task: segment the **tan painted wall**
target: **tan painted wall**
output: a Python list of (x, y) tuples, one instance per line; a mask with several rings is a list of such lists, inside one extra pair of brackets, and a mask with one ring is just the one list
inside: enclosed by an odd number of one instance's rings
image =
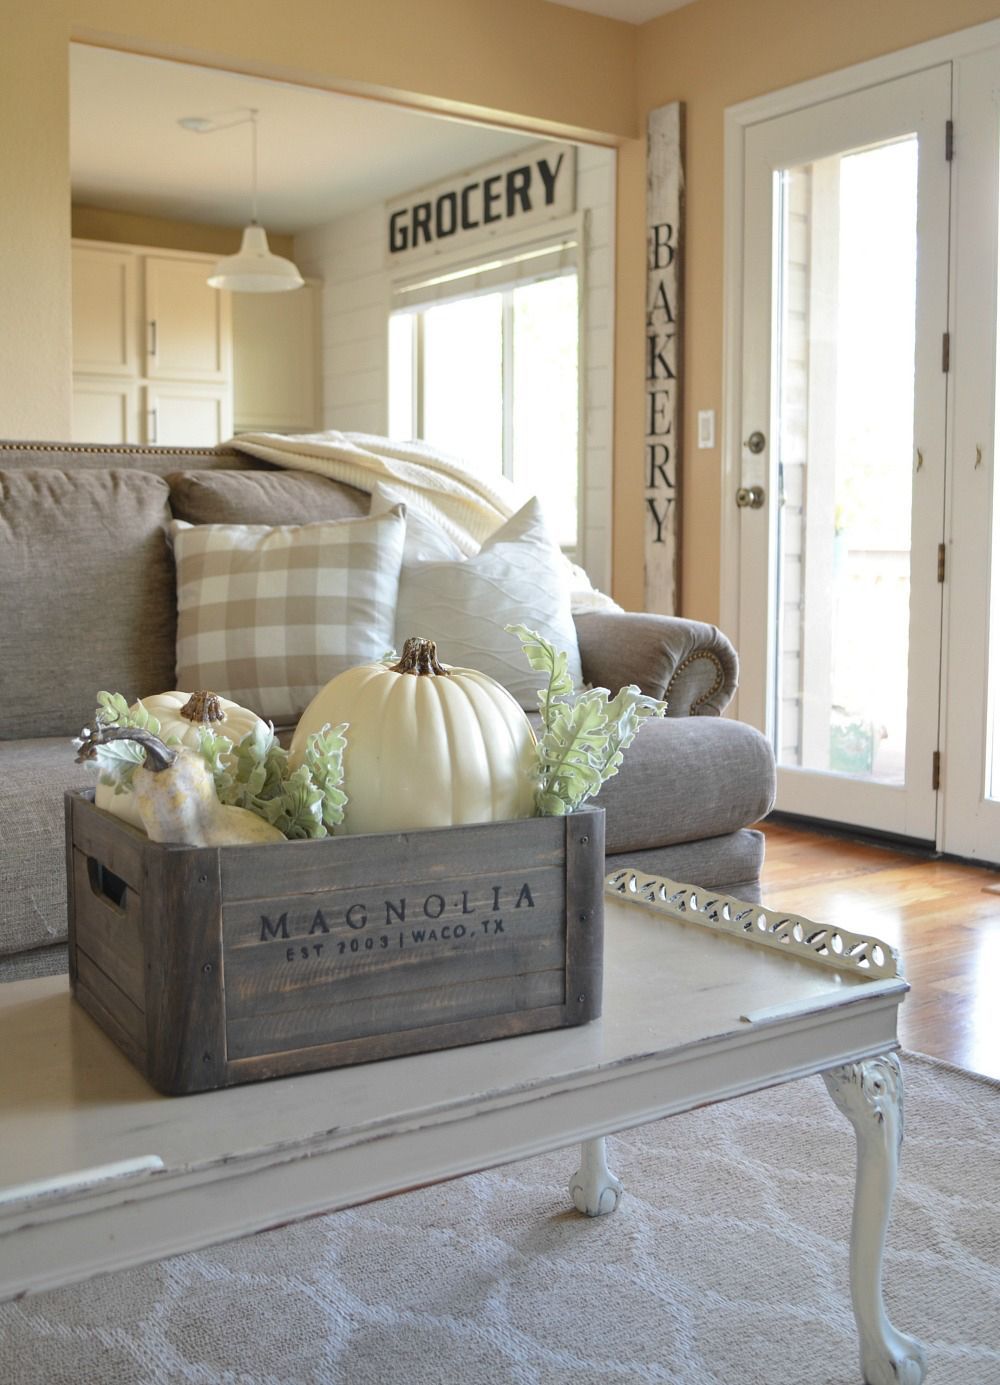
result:
[(68, 52), (61, 28), (48, 22), (39, 5), (3, 4), (0, 8), (0, 418), (0, 436), (57, 439), (69, 437), (70, 377), (70, 221), (68, 114)]
[(70, 204), (68, 166), (68, 45), (71, 39), (333, 89), (357, 91), (568, 136), (589, 134), (605, 144), (635, 134), (635, 27), (536, 0), (379, 0), (361, 7), (353, 0), (224, 0), (209, 5), (191, 0), (139, 5), (133, 0), (45, 0), (39, 4), (6, 3), (0, 7), (0, 269), (0, 436), (66, 438), (70, 425)]
[(633, 134), (635, 115), (633, 77), (636, 30), (633, 26), (536, 0), (378, 0), (363, 6), (351, 0), (222, 0), (210, 5), (191, 0), (137, 6), (134, 0), (48, 0), (47, 8), (69, 12), (75, 39), (344, 91), (356, 90), (407, 101), (417, 96), (444, 109), (497, 118), (504, 124), (527, 115), (566, 134), (599, 131), (609, 135)]
[[(682, 608), (688, 616), (717, 622), (720, 607), (719, 552), (722, 497), (720, 453), (694, 449), (696, 410), (713, 407), (721, 424), (723, 364), (723, 112), (728, 105), (1000, 16), (999, 0), (850, 0), (700, 0), (640, 28), (637, 82), (640, 129), (644, 129), (647, 110), (677, 98), (687, 104), (687, 192), (684, 375), (684, 420)], [(617, 599), (629, 608), (641, 602), (642, 448), (642, 316), (644, 308), (644, 154), (640, 143), (620, 157), (618, 227), (619, 235), (615, 542)]]
[[(71, 215), (72, 237), (77, 238), (210, 254), (222, 256), (235, 253), (239, 250), (242, 229), (193, 222), (181, 221), (73, 204)], [(293, 236), (269, 233), (268, 243), (273, 253), (289, 258), (293, 257)]]

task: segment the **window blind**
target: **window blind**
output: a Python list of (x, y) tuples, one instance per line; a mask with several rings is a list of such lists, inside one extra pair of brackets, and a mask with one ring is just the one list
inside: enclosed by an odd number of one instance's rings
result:
[(393, 283), (391, 295), (391, 312), (416, 311), (431, 305), (482, 294), (501, 291), (577, 271), (579, 243), (575, 237), (564, 235), (557, 239), (521, 245), (490, 257), (458, 265), (425, 265), (420, 275)]

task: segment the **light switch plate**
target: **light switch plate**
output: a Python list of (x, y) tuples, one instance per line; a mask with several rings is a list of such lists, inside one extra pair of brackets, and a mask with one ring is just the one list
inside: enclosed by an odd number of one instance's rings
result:
[(715, 447), (715, 410), (700, 410), (698, 414), (698, 428), (697, 445), (699, 449), (710, 449)]

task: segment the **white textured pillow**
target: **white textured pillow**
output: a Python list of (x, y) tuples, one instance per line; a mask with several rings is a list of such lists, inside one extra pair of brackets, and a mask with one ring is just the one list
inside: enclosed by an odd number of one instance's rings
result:
[(401, 574), (396, 619), (396, 646), (401, 649), (406, 637), (417, 635), (437, 641), (439, 656), (445, 663), (477, 669), (498, 681), (528, 710), (536, 710), (541, 676), (529, 668), (518, 639), (504, 631), (507, 624), (524, 623), (568, 655), (570, 673), (578, 687), (582, 682), (582, 670), (570, 598), (570, 567), (546, 527), (539, 501), (532, 499), (487, 540), (478, 554), (458, 561), (433, 561), (404, 564)]
[(399, 505), (404, 507), (406, 518), (406, 535), (403, 553), (403, 564), (431, 561), (446, 561), (461, 560), (465, 554), (431, 516), (423, 512), (403, 494), (381, 483), (376, 483), (372, 492), (371, 513)]
[(175, 520), (171, 526), (177, 571), (177, 676), (181, 687), (214, 690), (280, 725), (295, 722), (314, 695), (332, 678), (352, 665), (379, 659), (393, 642), (393, 622), (406, 527), (403, 507), (383, 508), (380, 501), (369, 517), (287, 526), (206, 524), (194, 526)]

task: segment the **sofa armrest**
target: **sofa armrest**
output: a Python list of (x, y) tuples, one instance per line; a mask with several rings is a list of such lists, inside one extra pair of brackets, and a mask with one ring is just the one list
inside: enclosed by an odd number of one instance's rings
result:
[(615, 691), (624, 684), (635, 683), (643, 694), (668, 700), (667, 716), (720, 715), (735, 693), (738, 677), (738, 658), (732, 643), (713, 625), (680, 618), (647, 613), (616, 612), (590, 612), (575, 617), (584, 678), (588, 683)]

